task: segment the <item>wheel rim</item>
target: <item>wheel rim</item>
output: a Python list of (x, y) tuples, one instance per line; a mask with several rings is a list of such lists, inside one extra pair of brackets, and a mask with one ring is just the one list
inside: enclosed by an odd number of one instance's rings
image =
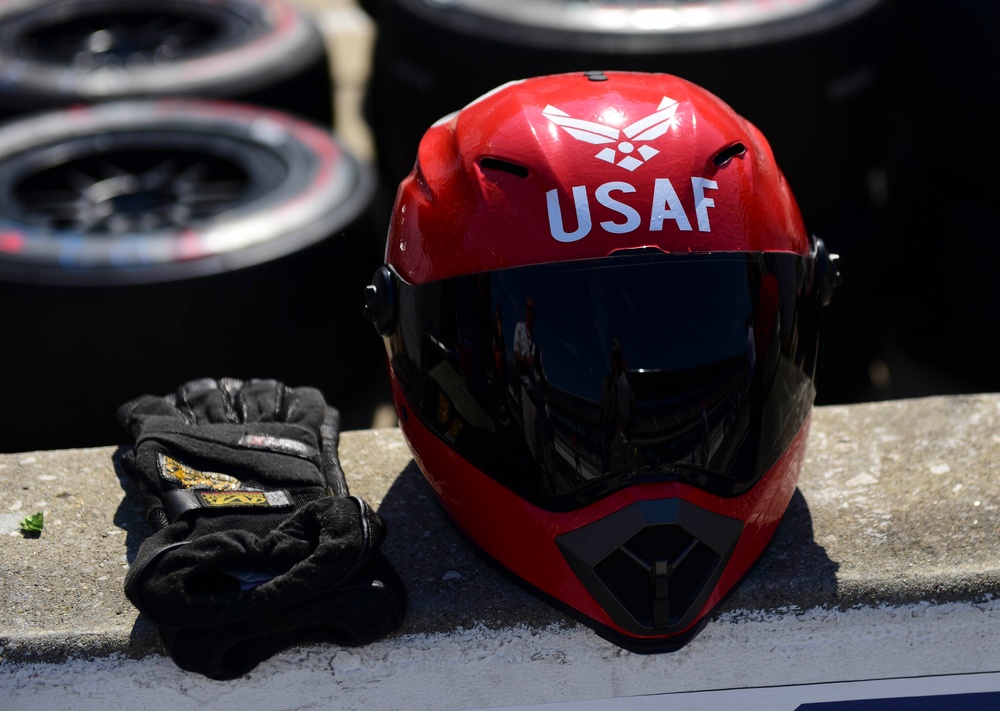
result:
[(12, 216), (28, 224), (57, 232), (70, 231), (85, 232), (97, 236), (170, 229), (184, 230), (243, 201), (251, 189), (251, 177), (244, 167), (218, 156), (181, 151), (132, 150), (96, 155), (83, 155), (55, 166), (25, 175), (12, 186)]
[(190, 7), (183, 4), (159, 5), (143, 8), (122, 8), (120, 3), (77, 6), (68, 11), (58, 6), (39, 10), (12, 21), (5, 34), (10, 55), (35, 62), (83, 70), (114, 69), (118, 68), (132, 70), (207, 54), (216, 46), (249, 33), (251, 25), (240, 15), (205, 5)]
[(213, 96), (236, 96), (265, 87), (278, 76), (293, 76), (325, 53), (319, 30), (285, 0), (224, 0), (209, 3), (192, 0), (102, 0), (42, 3), (35, 0), (0, 10), (0, 87), (22, 107), (60, 105), (69, 100), (94, 101), (117, 97), (178, 95)]

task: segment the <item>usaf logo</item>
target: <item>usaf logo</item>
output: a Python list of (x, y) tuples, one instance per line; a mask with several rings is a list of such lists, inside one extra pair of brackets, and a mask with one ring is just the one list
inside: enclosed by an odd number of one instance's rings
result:
[[(626, 155), (619, 160), (615, 148), (607, 147), (597, 153), (595, 157), (623, 168), (631, 172), (661, 151), (649, 145), (635, 145), (640, 142), (644, 144), (665, 134), (675, 124), (678, 102), (668, 97), (664, 97), (655, 112), (620, 130), (606, 124), (572, 118), (563, 111), (550, 105), (543, 110), (543, 114), (573, 137), (584, 142), (598, 145), (618, 142), (617, 151)], [(641, 158), (630, 155), (636, 150)], [(619, 141), (623, 133), (625, 140)]]
[[(654, 112), (621, 129), (601, 123), (574, 118), (550, 104), (542, 111), (543, 115), (578, 141), (595, 146), (604, 146), (593, 157), (632, 172), (659, 154), (660, 150), (649, 143), (665, 135), (677, 122), (678, 101), (664, 96)], [(559, 242), (575, 242), (588, 235), (593, 226), (587, 186), (572, 186), (576, 230), (566, 231), (557, 189), (546, 192), (548, 218), (551, 236)], [(631, 206), (616, 199), (613, 193), (635, 193), (638, 189), (629, 182), (613, 181), (598, 186), (592, 193), (599, 204), (620, 216), (623, 220), (607, 220), (599, 223), (600, 228), (610, 234), (623, 234), (639, 229), (643, 217)], [(652, 187), (652, 207), (648, 222), (649, 231), (661, 231), (665, 220), (673, 220), (680, 231), (692, 231), (691, 222), (669, 178), (655, 178)], [(719, 188), (715, 181), (693, 175), (691, 179), (695, 220), (699, 232), (711, 232), (708, 209), (715, 206), (714, 199), (705, 196), (705, 191)]]

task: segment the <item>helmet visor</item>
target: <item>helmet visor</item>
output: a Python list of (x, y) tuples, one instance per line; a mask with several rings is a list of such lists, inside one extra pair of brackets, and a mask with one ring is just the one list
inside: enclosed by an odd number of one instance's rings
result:
[(748, 490), (778, 458), (803, 424), (813, 400), (819, 305), (814, 284), (814, 259), (786, 253), (667, 254), (643, 252), (599, 259), (511, 268), (410, 286), (396, 276), (398, 324), (387, 340), (393, 371), (414, 416), (474, 466), (530, 502), (551, 511), (572, 510), (638, 481), (681, 480), (721, 496), (736, 496)]

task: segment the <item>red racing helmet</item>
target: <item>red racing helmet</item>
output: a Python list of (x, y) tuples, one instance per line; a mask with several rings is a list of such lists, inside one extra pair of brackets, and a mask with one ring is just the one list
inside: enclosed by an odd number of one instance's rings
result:
[(709, 613), (743, 576), (771, 539), (796, 487), (810, 422), (821, 310), (838, 278), (835, 257), (806, 231), (796, 203), (763, 135), (719, 99), (687, 81), (666, 74), (588, 72), (532, 78), (504, 85), (433, 125), (420, 143), (416, 166), (398, 189), (383, 266), (368, 289), (366, 310), (385, 341), (399, 425), (421, 470), (455, 523), (490, 557), (608, 639), (634, 651), (668, 651), (682, 646), (701, 629)]

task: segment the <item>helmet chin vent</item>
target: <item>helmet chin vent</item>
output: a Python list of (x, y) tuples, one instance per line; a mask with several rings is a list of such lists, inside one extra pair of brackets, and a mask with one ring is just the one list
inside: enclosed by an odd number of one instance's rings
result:
[(484, 157), (479, 162), (481, 170), (486, 171), (492, 170), (505, 172), (520, 178), (527, 178), (529, 174), (528, 170), (525, 166), (502, 159), (491, 157)]
[(743, 529), (743, 522), (707, 511), (680, 499), (639, 501), (606, 517), (558, 537), (557, 544), (575, 574), (616, 625), (631, 634), (642, 636), (677, 633), (689, 627), (696, 619), (722, 574)]
[(646, 628), (665, 630), (680, 623), (719, 564), (720, 556), (677, 525), (661, 525), (645, 528), (595, 566), (595, 573), (637, 622)]

